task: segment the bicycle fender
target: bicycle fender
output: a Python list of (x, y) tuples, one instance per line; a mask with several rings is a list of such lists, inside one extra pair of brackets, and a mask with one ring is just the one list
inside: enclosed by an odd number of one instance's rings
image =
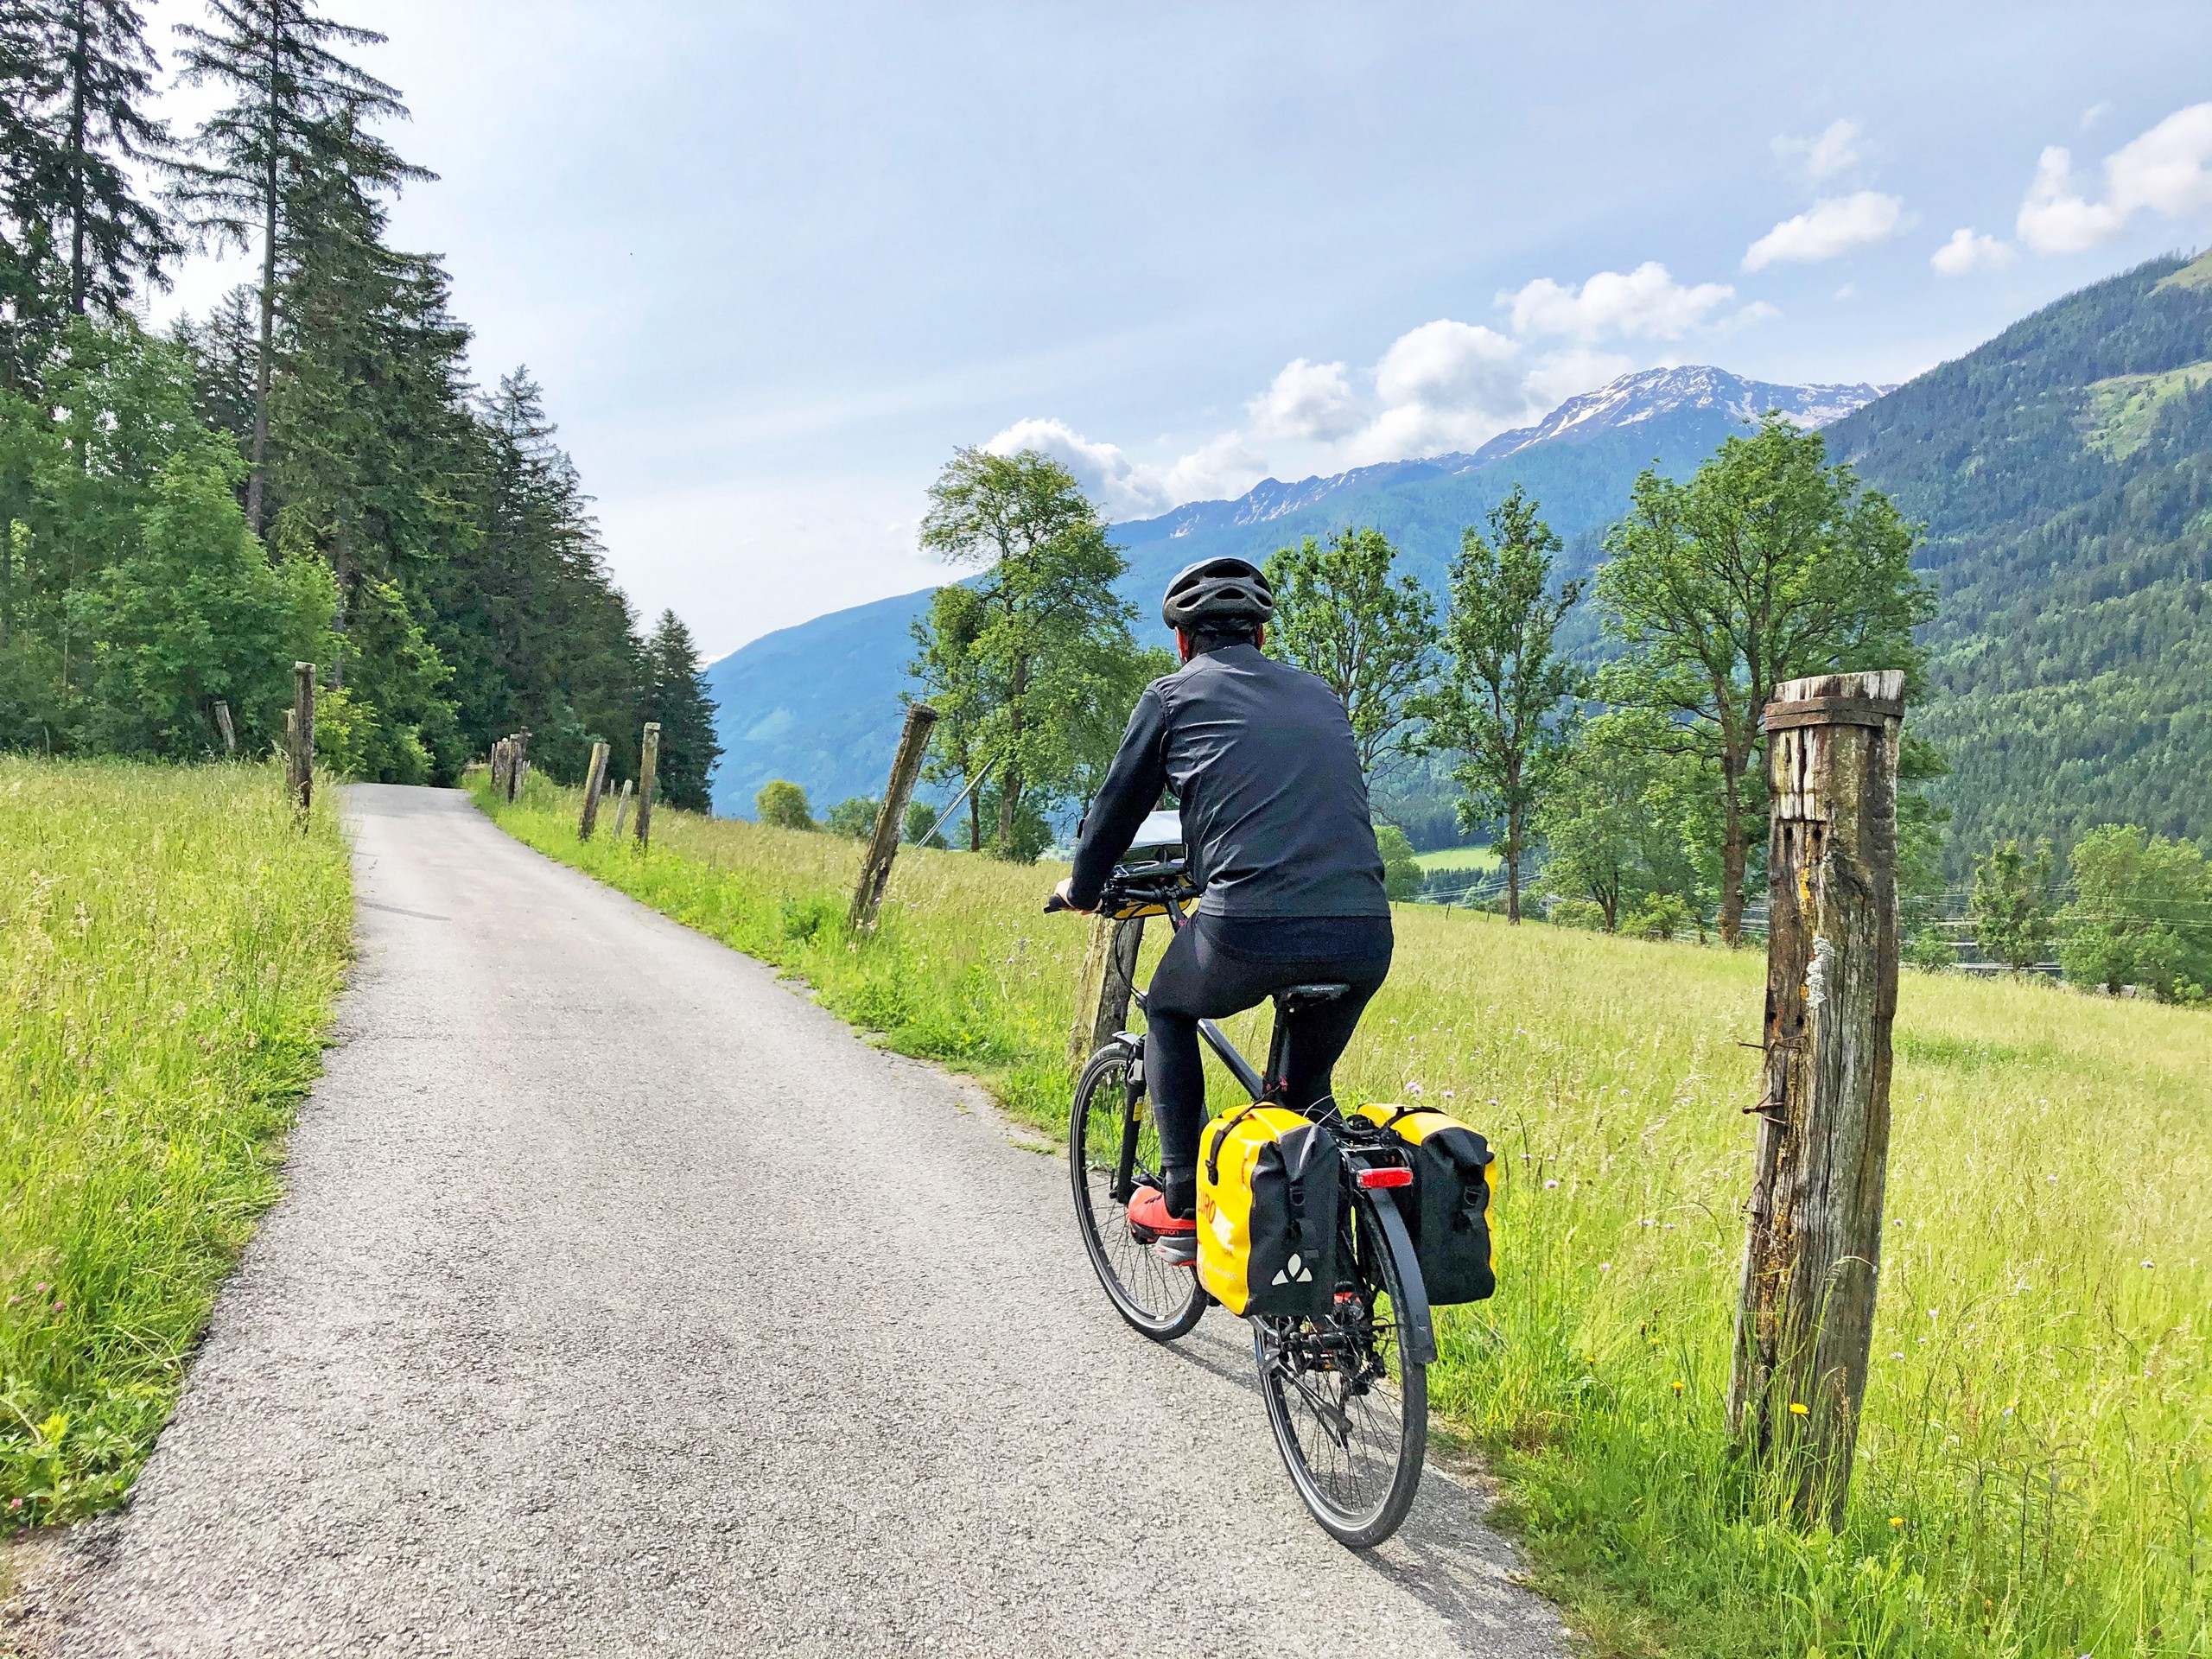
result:
[(1386, 1197), (1372, 1205), (1372, 1211), (1379, 1217), (1386, 1243), (1392, 1252), (1408, 1306), (1400, 1311), (1407, 1338), (1405, 1347), (1408, 1359), (1427, 1367), (1439, 1358), (1431, 1313), (1413, 1242), (1395, 1205)]

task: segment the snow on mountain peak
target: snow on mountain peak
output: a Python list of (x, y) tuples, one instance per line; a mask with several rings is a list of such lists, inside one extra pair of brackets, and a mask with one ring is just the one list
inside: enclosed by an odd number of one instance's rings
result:
[(1563, 403), (1536, 425), (1501, 433), (1474, 453), (1476, 461), (1492, 462), (1536, 443), (1559, 439), (1574, 442), (1684, 409), (1713, 409), (1751, 423), (1772, 409), (1801, 428), (1819, 428), (1840, 419), (1893, 388), (1872, 384), (1789, 385), (1751, 380), (1712, 366), (1694, 365), (1635, 372)]

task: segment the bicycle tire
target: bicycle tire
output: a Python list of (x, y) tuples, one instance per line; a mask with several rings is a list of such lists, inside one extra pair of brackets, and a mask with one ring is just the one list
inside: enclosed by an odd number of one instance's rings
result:
[[(1067, 1160), (1078, 1229), (1095, 1273), (1116, 1311), (1135, 1329), (1154, 1341), (1173, 1341), (1188, 1333), (1201, 1319), (1208, 1300), (1193, 1269), (1169, 1266), (1155, 1255), (1148, 1241), (1137, 1238), (1128, 1228), (1125, 1205), (1114, 1200), (1110, 1189), (1127, 1109), (1126, 1075), (1138, 1052), (1131, 1044), (1114, 1043), (1095, 1053), (1079, 1078), (1071, 1111)], [(1147, 1113), (1141, 1123), (1138, 1170), (1157, 1184), (1156, 1138)], [(1141, 1154), (1148, 1140), (1154, 1160), (1147, 1166)]]
[[(1402, 1522), (1418, 1489), (1425, 1460), (1427, 1410), (1425, 1364), (1407, 1359), (1395, 1322), (1370, 1317), (1384, 1297), (1395, 1315), (1406, 1272), (1418, 1273), (1415, 1262), (1400, 1262), (1376, 1216), (1376, 1196), (1354, 1189), (1345, 1243), (1353, 1246), (1350, 1269), (1339, 1274), (1340, 1299), (1348, 1283), (1355, 1300), (1323, 1320), (1254, 1319), (1255, 1357), (1272, 1430), (1294, 1485), (1313, 1517), (1334, 1537), (1353, 1548), (1371, 1548), (1390, 1537)], [(1380, 1378), (1355, 1376), (1338, 1357), (1347, 1347), (1380, 1367)], [(1344, 1426), (1341, 1436), (1331, 1428), (1332, 1414)], [(1384, 1396), (1382, 1410), (1371, 1402), (1377, 1393)]]

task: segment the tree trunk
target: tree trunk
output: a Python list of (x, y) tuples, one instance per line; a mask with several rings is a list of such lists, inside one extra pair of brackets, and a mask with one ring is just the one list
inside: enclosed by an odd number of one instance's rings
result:
[(70, 308), (74, 315), (85, 315), (86, 286), (84, 173), (86, 136), (86, 0), (77, 0), (73, 9), (73, 90), (70, 159), (72, 231), (70, 275)]
[(1719, 927), (1724, 944), (1732, 949), (1739, 943), (1744, 907), (1743, 887), (1746, 862), (1746, 846), (1740, 804), (1740, 773), (1745, 760), (1734, 753), (1724, 752), (1722, 759), (1724, 793), (1724, 836)]
[(1772, 785), (1764, 1094), (1758, 1107), (1758, 1143), (1728, 1410), (1739, 1449), (1785, 1478), (1801, 1522), (1840, 1527), (1866, 1378), (1878, 1273), (1890, 1115), (1891, 1037), (1897, 993), (1895, 787), (1904, 674), (1894, 671), (1818, 677), (1783, 683), (1767, 709)]
[(246, 511), (249, 525), (257, 537), (264, 533), (264, 461), (269, 429), (269, 404), (272, 382), (273, 329), (276, 303), (276, 241), (278, 220), (280, 125), (277, 102), (279, 21), (272, 3), (267, 111), (268, 124), (264, 192), (264, 246), (260, 299), (260, 325), (253, 429), (251, 448)]
[(1520, 895), (1521, 887), (1520, 873), (1522, 822), (1522, 809), (1516, 804), (1508, 807), (1505, 858), (1507, 909), (1507, 918), (1510, 925), (1518, 925), (1521, 920)]

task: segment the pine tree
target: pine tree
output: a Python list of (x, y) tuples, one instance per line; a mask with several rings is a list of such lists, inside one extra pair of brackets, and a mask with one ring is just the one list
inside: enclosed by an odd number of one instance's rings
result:
[(289, 226), (287, 209), (302, 200), (302, 176), (312, 165), (344, 174), (365, 189), (433, 176), (408, 164), (363, 125), (369, 118), (406, 116), (396, 90), (337, 55), (334, 47), (381, 44), (382, 34), (315, 16), (312, 0), (208, 0), (219, 31), (182, 24), (180, 82), (192, 87), (213, 82), (231, 91), (234, 100), (202, 124), (175, 170), (173, 197), (181, 217), (206, 248), (249, 250), (258, 241), (263, 252), (254, 419), (248, 448), (247, 518), (257, 532), (262, 528), (270, 389), (274, 376), (280, 246)]
[(721, 752), (714, 730), (715, 702), (708, 690), (696, 650), (688, 628), (672, 610), (664, 610), (645, 649), (645, 681), (643, 718), (661, 723), (658, 774), (661, 798), (677, 808), (704, 812), (712, 810), (709, 780)]
[(214, 429), (228, 432), (237, 440), (242, 455), (251, 436), (255, 395), (257, 346), (256, 295), (251, 285), (242, 284), (232, 289), (204, 319), (181, 318), (174, 329), (174, 338), (190, 353), (196, 368), (197, 401), (203, 419)]
[(474, 416), (480, 450), (478, 540), (460, 550), (431, 582), (442, 622), (440, 638), (458, 669), (454, 698), (472, 753), (518, 727), (533, 730), (533, 758), (554, 777), (580, 778), (594, 739), (609, 741), (617, 772), (635, 772), (641, 648), (629, 604), (609, 577), (590, 501), (543, 409), (542, 391), (525, 369), (518, 369), (477, 405)]
[(40, 79), (47, 92), (43, 141), (35, 145), (33, 184), (40, 210), (56, 226), (52, 244), (67, 275), (62, 292), (71, 314), (119, 311), (145, 282), (159, 282), (162, 264), (178, 249), (160, 209), (137, 195), (130, 168), (164, 160), (169, 142), (167, 125), (145, 113), (158, 63), (144, 38), (144, 22), (131, 0), (26, 0), (22, 21), (41, 66)]

